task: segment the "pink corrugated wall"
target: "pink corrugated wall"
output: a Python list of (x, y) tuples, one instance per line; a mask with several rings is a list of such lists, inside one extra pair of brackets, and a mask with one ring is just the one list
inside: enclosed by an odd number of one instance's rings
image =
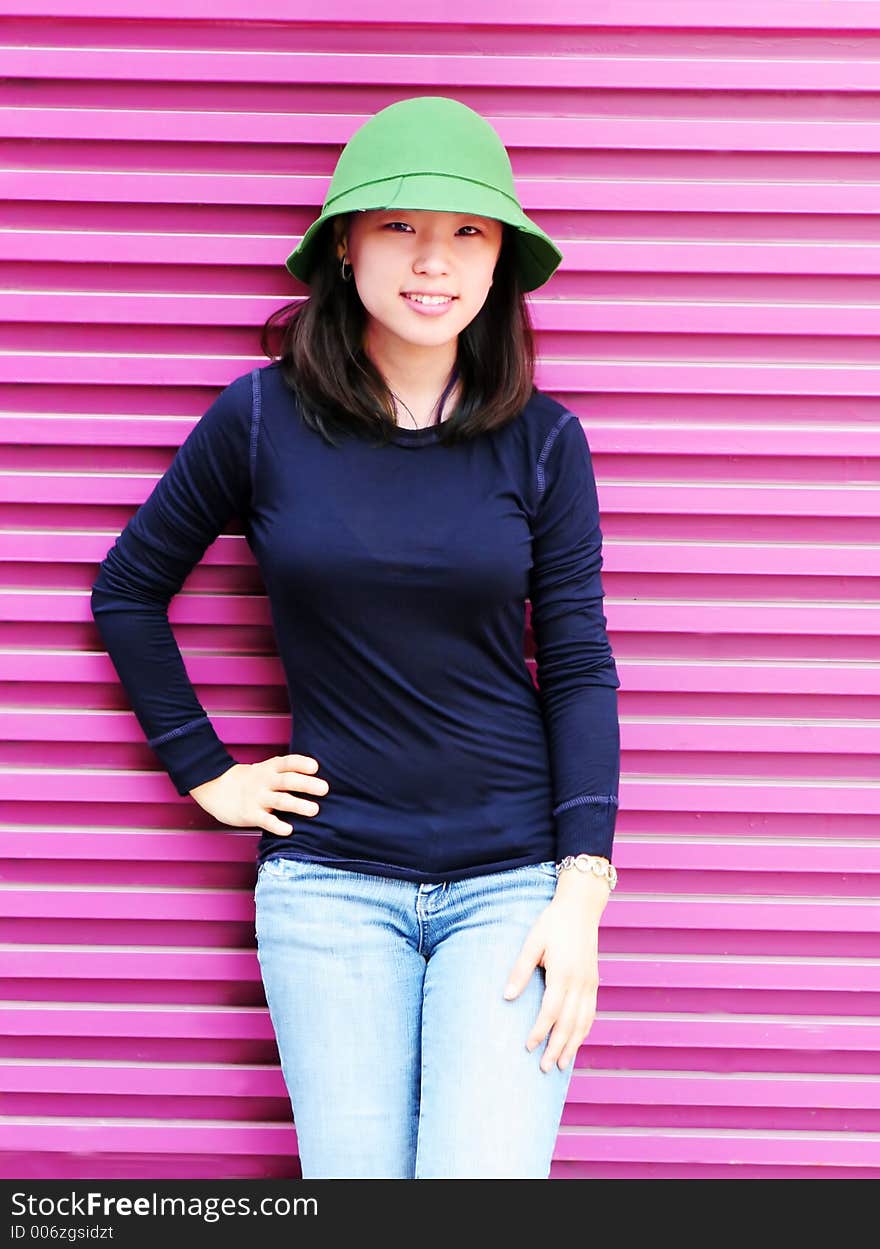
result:
[[(623, 771), (616, 855), (622, 881), (602, 920), (599, 1013), (577, 1060), (552, 1177), (880, 1177), (880, 942), (878, 938), (880, 679), (880, 370), (880, 3), (561, 3), (405, 4), (305, 3), (161, 0), (135, 21), (122, 0), (1, 3), (4, 167), (2, 413), (3, 693), (0, 1073), (2, 1174), (37, 1177), (296, 1176), (296, 1143), (253, 952), (253, 833), (222, 830), (158, 770), (92, 625), (88, 591), (99, 561), (222, 384), (260, 361), (256, 329), (268, 312), (301, 291), (281, 266), (321, 200), (340, 146), (370, 112), (411, 94), (447, 93), (487, 114), (509, 146), (523, 203), (565, 250), (563, 269), (532, 299), (541, 352), (539, 384), (578, 412), (593, 449), (604, 519), (606, 611), (621, 678)], [(191, 675), (223, 739), (244, 762), (285, 749), (289, 715), (265, 597), (243, 537), (227, 533), (209, 551), (169, 613)]]

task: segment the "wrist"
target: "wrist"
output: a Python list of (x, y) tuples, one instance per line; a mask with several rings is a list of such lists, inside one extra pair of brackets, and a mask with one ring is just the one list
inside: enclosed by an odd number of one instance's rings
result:
[(608, 878), (593, 874), (592, 870), (580, 870), (574, 859), (567, 857), (561, 861), (570, 865), (565, 867), (557, 864), (557, 882), (554, 900), (558, 900), (566, 906), (576, 908), (579, 913), (587, 915), (592, 921), (598, 924), (607, 905), (611, 890)]
[(188, 792), (191, 797), (198, 802), (200, 796), (208, 793), (217, 783), (223, 779), (235, 768), (242, 765), (234, 763), (219, 775), (192, 787)]
[(557, 878), (559, 882), (565, 877), (577, 877), (581, 876), (597, 878), (605, 884), (609, 893), (617, 886), (617, 871), (607, 856), (584, 852), (564, 855), (556, 865)]
[(564, 870), (558, 873), (556, 888), (556, 896), (564, 897), (571, 896), (576, 897), (586, 902), (594, 901), (601, 905), (605, 904), (610, 896), (611, 890), (607, 879), (596, 876), (589, 872), (583, 872), (576, 870)]

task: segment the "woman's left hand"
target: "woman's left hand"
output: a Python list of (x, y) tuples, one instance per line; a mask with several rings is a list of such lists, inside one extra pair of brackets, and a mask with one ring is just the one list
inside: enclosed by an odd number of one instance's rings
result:
[(554, 897), (532, 927), (513, 966), (504, 995), (509, 1001), (518, 996), (539, 964), (545, 971), (545, 988), (540, 1012), (525, 1042), (530, 1053), (552, 1031), (540, 1065), (543, 1071), (549, 1071), (555, 1061), (563, 1070), (572, 1062), (591, 1028), (595, 1017), (598, 986), (598, 928), (610, 891), (603, 879), (573, 871), (560, 876)]

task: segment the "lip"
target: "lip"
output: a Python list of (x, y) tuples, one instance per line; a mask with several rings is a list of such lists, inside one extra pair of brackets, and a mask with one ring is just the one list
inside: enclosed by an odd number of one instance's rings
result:
[[(431, 305), (420, 304), (414, 300), (407, 297), (411, 294), (429, 294), (426, 292), (402, 292), (401, 296), (410, 308), (418, 314), (425, 316), (438, 316), (442, 315), (448, 311), (456, 300), (455, 296), (446, 296), (447, 302), (443, 304)], [(442, 294), (438, 292), (437, 295)]]

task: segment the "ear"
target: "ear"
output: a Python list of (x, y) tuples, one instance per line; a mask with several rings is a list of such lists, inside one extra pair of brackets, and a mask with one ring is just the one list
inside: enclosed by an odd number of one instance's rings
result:
[(337, 259), (340, 260), (348, 253), (348, 242), (347, 219), (347, 215), (338, 215), (333, 220), (333, 230), (336, 255)]

